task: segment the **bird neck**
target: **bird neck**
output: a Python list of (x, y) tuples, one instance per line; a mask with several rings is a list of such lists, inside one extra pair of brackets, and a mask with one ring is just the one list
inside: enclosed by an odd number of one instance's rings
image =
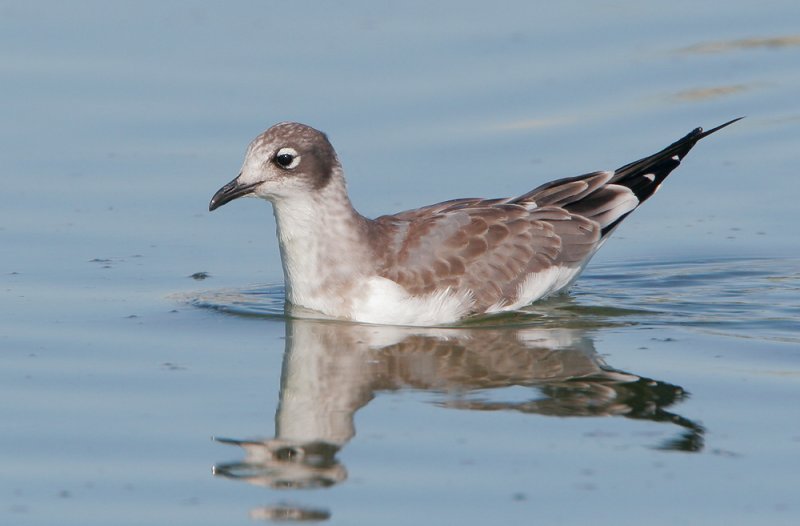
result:
[(325, 312), (339, 312), (347, 298), (346, 294), (336, 294), (337, 289), (350, 286), (356, 280), (369, 271), (370, 258), (368, 254), (364, 254), (369, 220), (360, 215), (352, 206), (348, 196), (343, 176), (338, 170), (325, 187), (312, 192), (278, 200), (273, 203), (287, 294), (289, 302)]

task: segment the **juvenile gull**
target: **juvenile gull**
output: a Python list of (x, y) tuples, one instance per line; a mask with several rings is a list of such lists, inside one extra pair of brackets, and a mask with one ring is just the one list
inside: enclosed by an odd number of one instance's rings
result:
[(240, 174), (212, 197), (209, 211), (241, 196), (255, 196), (271, 201), (274, 210), (288, 302), (333, 317), (368, 323), (404, 325), (434, 325), (454, 322), (469, 316), (514, 310), (569, 287), (620, 222), (653, 194), (699, 140), (740, 119), (736, 119), (705, 132), (699, 127), (659, 152), (612, 171), (600, 171), (547, 183), (520, 196), (494, 199), (471, 198), (458, 199), (368, 220), (354, 209), (348, 196), (342, 166), (325, 134), (306, 125), (289, 122), (279, 123), (262, 133), (249, 145)]

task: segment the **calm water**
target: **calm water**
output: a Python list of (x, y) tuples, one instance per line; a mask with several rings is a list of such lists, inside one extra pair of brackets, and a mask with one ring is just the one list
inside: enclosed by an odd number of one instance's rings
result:
[[(0, 464), (0, 524), (243, 524), (272, 520), (359, 524), (797, 524), (800, 520), (800, 239), (796, 227), (800, 130), (800, 5), (789, 0), (770, 3), (734, 2), (501, 3), (405, 2), (400, 5), (296, 2), (0, 2), (0, 172), (5, 198), (0, 211)], [(345, 164), (355, 206), (370, 216), (458, 196), (518, 194), (552, 178), (615, 167), (658, 149), (699, 125), (708, 128), (743, 114), (747, 119), (702, 142), (654, 199), (632, 216), (598, 255), (571, 294), (536, 304), (520, 313), (435, 330), (377, 327), (285, 316), (273, 217), (266, 203), (243, 200), (209, 215), (207, 205), (213, 192), (237, 173), (247, 141), (277, 120), (299, 120), (327, 131)]]

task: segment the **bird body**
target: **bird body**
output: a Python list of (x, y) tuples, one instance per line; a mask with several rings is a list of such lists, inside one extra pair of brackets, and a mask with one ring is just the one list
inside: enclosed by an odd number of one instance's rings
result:
[(249, 146), (240, 175), (213, 195), (210, 211), (240, 196), (261, 197), (273, 203), (288, 302), (329, 316), (367, 323), (406, 325), (434, 325), (452, 323), (469, 316), (514, 310), (568, 288), (619, 223), (654, 193), (698, 140), (735, 121), (731, 121), (707, 132), (699, 128), (657, 153), (613, 171), (601, 171), (550, 182), (520, 196), (497, 199), (458, 199), (374, 219), (363, 218), (353, 207), (348, 196), (344, 173), (333, 148), (324, 133), (298, 123), (279, 123), (258, 136)]

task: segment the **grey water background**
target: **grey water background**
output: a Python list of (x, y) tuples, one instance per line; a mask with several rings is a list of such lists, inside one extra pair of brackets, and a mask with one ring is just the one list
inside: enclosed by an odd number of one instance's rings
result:
[[(800, 5), (789, 0), (772, 2), (315, 2), (0, 2), (0, 247), (0, 466), (0, 521), (4, 524), (247, 524), (264, 520), (321, 521), (333, 524), (480, 524), (491, 522), (559, 524), (797, 524), (800, 519), (800, 237), (797, 232), (800, 146)], [(700, 143), (652, 200), (628, 219), (597, 256), (571, 295), (531, 306), (527, 312), (457, 329), (407, 329), (288, 319), (283, 313), (280, 265), (271, 211), (265, 203), (239, 200), (209, 215), (206, 204), (215, 190), (236, 175), (248, 140), (277, 120), (298, 120), (327, 131), (343, 161), (356, 208), (371, 216), (460, 196), (499, 196), (520, 193), (554, 178), (616, 167), (659, 149), (697, 126), (711, 127), (744, 114), (748, 118)]]

